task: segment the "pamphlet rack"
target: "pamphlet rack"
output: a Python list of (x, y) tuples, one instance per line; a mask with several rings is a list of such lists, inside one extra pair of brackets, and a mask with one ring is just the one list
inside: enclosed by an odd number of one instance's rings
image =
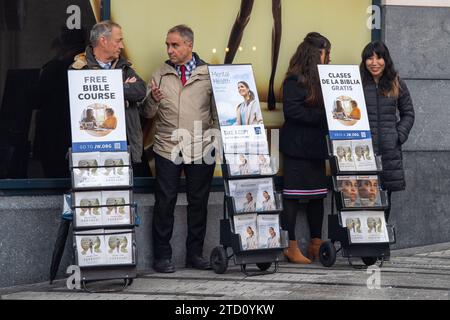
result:
[[(327, 137), (330, 164), (333, 182), (333, 191), (332, 196), (331, 213), (328, 217), (328, 237), (330, 240), (323, 243), (320, 248), (320, 261), (325, 267), (329, 267), (333, 266), (336, 260), (336, 254), (341, 251), (343, 257), (347, 258), (350, 265), (356, 268), (360, 268), (364, 266), (352, 264), (351, 258), (361, 258), (365, 266), (375, 265), (378, 260), (380, 268), (384, 261), (389, 259), (390, 253), (390, 244), (395, 243), (395, 229), (392, 225), (386, 224), (388, 240), (372, 242), (368, 241), (362, 242), (352, 241), (352, 237), (350, 228), (342, 218), (342, 213), (359, 211), (374, 212), (385, 212), (390, 206), (386, 190), (378, 189), (380, 198), (378, 203), (374, 205), (368, 205), (360, 204), (356, 206), (352, 206), (346, 203), (342, 190), (340, 190), (337, 181), (338, 177), (345, 176), (359, 176), (376, 175), (379, 182), (379, 176), (382, 171), (381, 160), (381, 156), (375, 156), (377, 170), (367, 171), (340, 171), (337, 158), (333, 153), (332, 141)], [(336, 250), (335, 243), (339, 241), (340, 247)]]
[[(272, 248), (244, 249), (243, 244), (243, 240), (240, 234), (236, 233), (234, 218), (244, 214), (271, 215), (279, 215), (283, 208), (281, 194), (274, 192), (274, 208), (264, 211), (255, 211), (238, 212), (235, 200), (230, 194), (228, 187), (228, 181), (242, 179), (254, 179), (254, 181), (264, 178), (271, 177), (272, 181), (277, 170), (274, 170), (272, 175), (255, 175), (229, 176), (229, 166), (226, 162), (222, 164), (222, 170), (224, 178), (225, 190), (223, 210), (224, 214), (223, 218), (220, 222), (220, 246), (215, 247), (212, 251), (210, 259), (212, 267), (215, 273), (220, 274), (225, 273), (228, 267), (228, 261), (233, 258), (236, 265), (240, 265), (241, 271), (248, 276), (258, 275), (277, 272), (278, 267), (278, 263), (284, 260), (282, 250), (288, 246), (288, 240), (287, 231), (282, 230), (280, 226), (276, 232), (279, 236), (280, 242), (279, 246)], [(250, 272), (247, 268), (248, 264), (255, 264), (259, 270)], [(268, 271), (272, 266), (274, 264), (273, 269)]]
[[(128, 151), (126, 164), (116, 163), (102, 166), (84, 161), (83, 165), (74, 165), (72, 149), (69, 149), (69, 157), (72, 182), (73, 239), (73, 243), (75, 254), (75, 263), (79, 266), (81, 273), (81, 283), (84, 291), (90, 291), (87, 287), (87, 283), (104, 280), (123, 279), (125, 288), (132, 283), (137, 274), (137, 253), (135, 227), (136, 206), (133, 202), (133, 173)], [(98, 176), (113, 174), (119, 177), (116, 182), (112, 178), (111, 181), (93, 178), (89, 183), (80, 183), (79, 177), (83, 174), (89, 176), (91, 169)], [(120, 197), (99, 200), (98, 198), (106, 194), (110, 196), (116, 192)], [(110, 218), (115, 215), (116, 219)], [(91, 219), (83, 221), (84, 218)]]

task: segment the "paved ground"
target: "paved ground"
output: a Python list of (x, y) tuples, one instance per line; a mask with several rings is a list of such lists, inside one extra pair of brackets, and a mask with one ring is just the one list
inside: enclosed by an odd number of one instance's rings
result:
[(449, 300), (450, 288), (450, 242), (431, 246), (393, 251), (391, 260), (385, 263), (381, 270), (378, 290), (376, 281), (368, 281), (369, 277), (376, 279), (374, 274), (368, 274), (365, 269), (356, 270), (349, 266), (346, 259), (340, 258), (332, 268), (325, 268), (317, 263), (307, 266), (282, 263), (277, 273), (250, 277), (246, 276), (230, 260), (230, 267), (224, 275), (218, 275), (211, 271), (202, 271), (182, 269), (172, 274), (159, 274), (151, 271), (140, 274), (131, 286), (122, 291), (114, 292), (120, 289), (121, 283), (117, 281), (105, 281), (92, 284), (90, 288), (96, 291), (110, 291), (108, 292), (87, 293), (79, 290), (68, 290), (64, 280), (58, 281), (51, 286), (47, 283), (0, 289), (0, 299), (81, 300), (117, 299), (124, 300), (183, 300), (187, 299), (200, 300), (204, 299), (217, 300), (242, 300), (269, 299), (273, 300), (314, 299), (427, 299)]

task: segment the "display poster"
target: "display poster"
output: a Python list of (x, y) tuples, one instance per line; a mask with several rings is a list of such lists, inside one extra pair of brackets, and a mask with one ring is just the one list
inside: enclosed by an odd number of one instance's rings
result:
[(359, 68), (357, 65), (318, 65), (319, 73), (326, 113), (329, 131), (331, 140), (344, 140), (367, 139), (371, 138), (370, 128), (362, 84)]
[(213, 91), (214, 99), (217, 110), (225, 153), (264, 154), (268, 154), (268, 147), (266, 134), (259, 99), (253, 74), (253, 70), (251, 64), (243, 64), (241, 65), (212, 65), (208, 66)]
[(84, 152), (127, 151), (127, 146), (125, 112), (122, 74), (122, 70), (68, 70), (70, 106), (72, 141), (72, 153)]

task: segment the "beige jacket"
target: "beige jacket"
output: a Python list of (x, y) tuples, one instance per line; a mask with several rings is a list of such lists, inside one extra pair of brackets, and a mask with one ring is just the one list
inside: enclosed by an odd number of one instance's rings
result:
[(151, 118), (156, 117), (156, 130), (153, 151), (166, 159), (174, 161), (174, 157), (181, 152), (184, 163), (190, 163), (202, 159), (203, 155), (210, 152), (216, 140), (218, 132), (210, 129), (218, 128), (217, 112), (213, 103), (212, 90), (207, 65), (196, 56), (197, 66), (183, 88), (183, 86), (174, 67), (166, 63), (152, 75), (152, 79), (157, 83), (165, 96), (158, 104), (152, 97), (149, 91), (144, 102), (146, 106), (146, 117)]

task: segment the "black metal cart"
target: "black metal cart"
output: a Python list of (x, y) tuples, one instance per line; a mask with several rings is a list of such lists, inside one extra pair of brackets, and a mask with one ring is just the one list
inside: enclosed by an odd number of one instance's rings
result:
[[(75, 264), (79, 266), (81, 274), (80, 279), (82, 287), (85, 291), (90, 291), (86, 284), (103, 280), (123, 279), (123, 289), (132, 284), (133, 279), (137, 277), (137, 251), (135, 231), (137, 205), (133, 201), (133, 172), (128, 150), (128, 164), (121, 164), (110, 161), (111, 163), (102, 166), (84, 161), (83, 166), (73, 165), (73, 154), (69, 149), (71, 175), (72, 177), (72, 211), (74, 212), (73, 227), (73, 243), (75, 254)], [(131, 249), (131, 260), (126, 262), (120, 261), (115, 262), (84, 264), (79, 262), (80, 252), (86, 254), (87, 250), (95, 250), (95, 243), (90, 243), (90, 246), (83, 247), (81, 243), (84, 236), (85, 242), (99, 238), (104, 237), (105, 241), (109, 236), (110, 242), (112, 237), (118, 241), (115, 245), (114, 250), (123, 250), (124, 242), (120, 243), (126, 238), (131, 240), (129, 246), (127, 241), (127, 248)], [(123, 181), (113, 181), (92, 186), (87, 183), (85, 185), (75, 178), (75, 170), (81, 171), (104, 169), (110, 172), (115, 170), (128, 172), (128, 179), (125, 174)], [(98, 220), (90, 223), (80, 223), (77, 210), (81, 210), (83, 214), (92, 216), (99, 215), (105, 207), (110, 211), (124, 210), (123, 211), (120, 215), (124, 216), (126, 212), (130, 212), (125, 223), (104, 223)], [(129, 196), (127, 196), (128, 201), (118, 201), (122, 199), (110, 199), (115, 201), (104, 203), (91, 203), (90, 201), (82, 199), (80, 203), (76, 202), (77, 193), (80, 194), (91, 192), (112, 192), (118, 191)], [(104, 249), (106, 250), (108, 244), (104, 243)], [(110, 243), (109, 250), (113, 250)], [(81, 241), (76, 241), (78, 237)]]
[[(258, 275), (268, 273), (275, 273), (278, 268), (278, 263), (283, 260), (282, 250), (288, 246), (288, 242), (287, 231), (281, 229), (277, 230), (280, 237), (280, 246), (275, 248), (265, 248), (249, 250), (244, 250), (241, 235), (237, 233), (232, 219), (242, 213), (237, 213), (235, 199), (231, 197), (228, 188), (228, 180), (273, 178), (277, 170), (272, 160), (272, 171), (274, 174), (268, 175), (247, 175), (233, 176), (229, 174), (229, 167), (226, 163), (222, 164), (222, 169), (226, 192), (225, 193), (223, 210), (224, 214), (223, 218), (220, 222), (220, 246), (215, 247), (212, 251), (210, 258), (211, 265), (215, 273), (221, 274), (227, 271), (229, 259), (234, 259), (234, 263), (240, 266), (242, 272), (249, 276)], [(245, 214), (251, 213), (277, 215), (283, 210), (281, 194), (275, 192), (275, 208), (269, 211), (245, 212)], [(251, 264), (256, 264), (257, 270), (250, 272), (247, 266)]]
[[(357, 268), (374, 265), (378, 262), (381, 268), (384, 261), (389, 260), (390, 254), (390, 244), (395, 243), (395, 227), (386, 223), (388, 238), (385, 242), (369, 242), (363, 243), (352, 241), (350, 230), (342, 219), (342, 213), (356, 211), (379, 212), (383, 212), (390, 207), (386, 191), (380, 189), (380, 203), (376, 206), (367, 206), (351, 207), (345, 201), (344, 197), (337, 184), (337, 177), (342, 176), (376, 175), (378, 177), (382, 170), (381, 157), (376, 157), (377, 171), (341, 171), (339, 168), (337, 157), (333, 155), (331, 141), (328, 140), (329, 153), (330, 157), (330, 165), (333, 178), (333, 187), (331, 209), (331, 213), (328, 217), (328, 236), (329, 240), (324, 242), (320, 248), (320, 262), (326, 267), (330, 267), (334, 265), (337, 253), (342, 251), (342, 257), (347, 258), (350, 265)], [(352, 262), (351, 258), (360, 258), (364, 265), (356, 265)], [(335, 247), (339, 244), (338, 248)]]

